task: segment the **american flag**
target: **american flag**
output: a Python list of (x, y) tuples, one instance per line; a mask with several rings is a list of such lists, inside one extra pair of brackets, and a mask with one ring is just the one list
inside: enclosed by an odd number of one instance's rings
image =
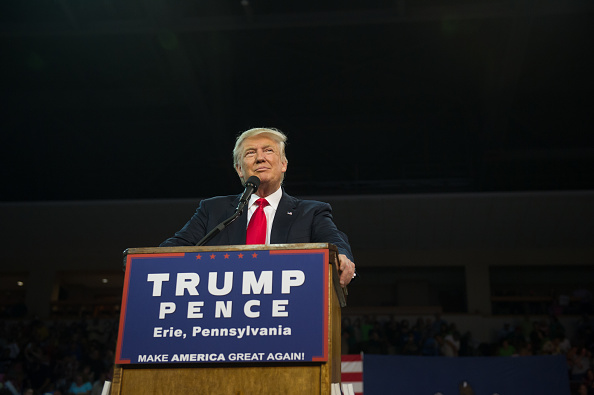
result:
[(363, 395), (363, 354), (341, 355), (341, 380), (342, 384), (352, 384), (354, 389), (355, 395)]

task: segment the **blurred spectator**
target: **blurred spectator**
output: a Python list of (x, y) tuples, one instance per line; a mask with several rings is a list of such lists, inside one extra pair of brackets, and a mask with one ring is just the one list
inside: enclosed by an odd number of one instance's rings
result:
[(18, 381), (20, 380), (16, 379), (9, 374), (7, 374), (5, 378), (5, 380), (3, 384), (3, 389), (6, 389), (8, 394), (15, 395), (20, 395), (21, 393), (21, 385)]
[(402, 349), (402, 355), (418, 355), (419, 351), (419, 347), (412, 332), (409, 332), (407, 338), (404, 343)]
[(592, 345), (594, 341), (594, 337), (593, 324), (591, 319), (588, 314), (584, 314), (578, 322), (575, 336), (572, 342), (574, 345), (582, 347), (588, 347)]
[(574, 291), (573, 294), (574, 298), (578, 299), (580, 307), (580, 313), (584, 314), (588, 314), (592, 313), (593, 298), (592, 294), (588, 289), (584, 287), (585, 288), (580, 288)]
[(360, 326), (361, 340), (364, 344), (370, 340), (370, 333), (374, 328), (374, 326), (369, 316), (365, 316)]
[(350, 334), (348, 330), (346, 329), (342, 329), (341, 334), (341, 354), (350, 354), (350, 347), (349, 343), (350, 339)]
[(525, 341), (529, 341), (531, 332), (533, 328), (533, 324), (531, 320), (530, 321), (530, 316), (526, 314), (520, 322), (515, 328), (519, 329)]
[(563, 337), (559, 339), (559, 349), (561, 354), (565, 354), (570, 350), (571, 346), (571, 344), (569, 340), (566, 336), (563, 336)]
[(580, 382), (586, 378), (586, 373), (591, 367), (591, 353), (587, 349), (582, 347), (575, 353), (573, 355), (570, 361), (568, 361), (571, 367), (571, 380), (575, 382)]
[(101, 395), (105, 383), (109, 375), (108, 372), (102, 372), (99, 376), (98, 378), (93, 384), (91, 392), (91, 395)]
[(527, 342), (523, 342), (520, 346), (519, 351), (519, 356), (529, 356), (533, 355), (531, 344), (532, 343)]
[(542, 330), (540, 322), (534, 320), (532, 330), (530, 334), (530, 339), (532, 350), (539, 352), (542, 348), (543, 345), (546, 340), (546, 336), (543, 330)]
[(561, 322), (559, 320), (557, 316), (552, 316), (550, 317), (549, 328), (549, 334), (551, 338), (559, 337), (560, 338), (564, 338), (565, 336), (565, 329)]
[(459, 395), (473, 395), (475, 394), (473, 389), (467, 381), (463, 381), (463, 382), (459, 384)]
[(82, 372), (80, 372), (75, 375), (75, 380), (71, 384), (70, 388), (68, 390), (68, 394), (73, 394), (90, 395), (91, 391), (93, 387), (91, 383), (88, 378), (84, 377)]
[(511, 344), (507, 338), (503, 338), (501, 341), (500, 347), (498, 349), (497, 355), (500, 356), (513, 356), (517, 355), (516, 350), (516, 348)]
[(400, 327), (399, 323), (393, 315), (390, 320), (386, 323), (384, 331), (388, 348), (388, 354), (396, 354), (400, 352), (398, 347), (401, 333), (400, 331)]
[(443, 338), (443, 342), (440, 349), (441, 355), (449, 357), (459, 356), (460, 342), (460, 337), (459, 332), (455, 331), (452, 333), (447, 333)]
[(447, 322), (440, 317), (442, 316), (438, 313), (437, 312), (434, 316), (435, 318), (430, 327), (430, 335), (432, 336), (436, 334), (438, 334), (442, 332), (442, 328), (444, 325), (447, 326)]
[(586, 386), (589, 390), (590, 389), (594, 388), (594, 372), (591, 367), (590, 369), (588, 369), (585, 376), (582, 381)]
[(426, 356), (440, 356), (440, 344), (442, 341), (441, 336), (438, 334), (426, 338), (422, 346), (421, 355)]
[(352, 327), (353, 329), (353, 333), (355, 342), (360, 345), (363, 340), (362, 338), (361, 329), (361, 321), (358, 317), (354, 322)]
[(499, 331), (498, 336), (498, 340), (500, 341), (504, 339), (506, 339), (514, 332), (514, 328), (511, 327), (510, 323), (506, 322), (501, 330)]
[(343, 340), (346, 340), (348, 349), (348, 353), (353, 354), (360, 352), (360, 344), (358, 340), (357, 341), (356, 331), (354, 326), (349, 318), (345, 318), (342, 322), (342, 332), (346, 331), (346, 334), (343, 334)]

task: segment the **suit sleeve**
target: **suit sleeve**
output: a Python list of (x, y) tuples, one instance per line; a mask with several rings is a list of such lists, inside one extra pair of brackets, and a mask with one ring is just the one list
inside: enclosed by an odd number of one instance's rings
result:
[(354, 259), (348, 239), (347, 235), (336, 227), (333, 221), (331, 204), (320, 202), (314, 214), (312, 230), (312, 242), (333, 243), (337, 248), (339, 253), (347, 256), (350, 260), (354, 262)]
[(169, 238), (160, 244), (160, 247), (183, 246), (195, 246), (206, 234), (207, 217), (205, 207), (205, 201), (203, 200), (190, 220), (186, 223), (182, 229), (175, 233), (175, 235)]

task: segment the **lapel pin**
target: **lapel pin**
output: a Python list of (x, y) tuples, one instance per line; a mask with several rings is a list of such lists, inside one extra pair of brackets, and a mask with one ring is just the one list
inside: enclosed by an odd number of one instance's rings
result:
[(288, 215), (292, 215), (293, 213), (289, 211), (290, 212), (287, 212)]

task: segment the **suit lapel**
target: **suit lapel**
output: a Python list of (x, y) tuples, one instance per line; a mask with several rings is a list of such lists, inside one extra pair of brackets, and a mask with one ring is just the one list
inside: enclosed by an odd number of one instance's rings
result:
[(279, 203), (274, 219), (273, 225), (271, 230), (270, 243), (273, 244), (283, 244), (287, 243), (290, 228), (293, 222), (293, 218), (297, 216), (297, 200), (289, 195), (287, 195), (283, 190), (283, 194)]
[[(230, 224), (227, 230), (228, 231), (229, 243), (227, 244), (234, 245), (244, 245), (246, 241), (247, 214), (248, 209), (249, 208), (245, 207), (240, 217), (235, 220), (232, 224)], [(232, 201), (231, 205), (228, 209), (228, 214), (226, 218), (230, 217), (234, 213), (237, 206), (239, 202), (240, 196), (238, 194), (237, 198)]]

